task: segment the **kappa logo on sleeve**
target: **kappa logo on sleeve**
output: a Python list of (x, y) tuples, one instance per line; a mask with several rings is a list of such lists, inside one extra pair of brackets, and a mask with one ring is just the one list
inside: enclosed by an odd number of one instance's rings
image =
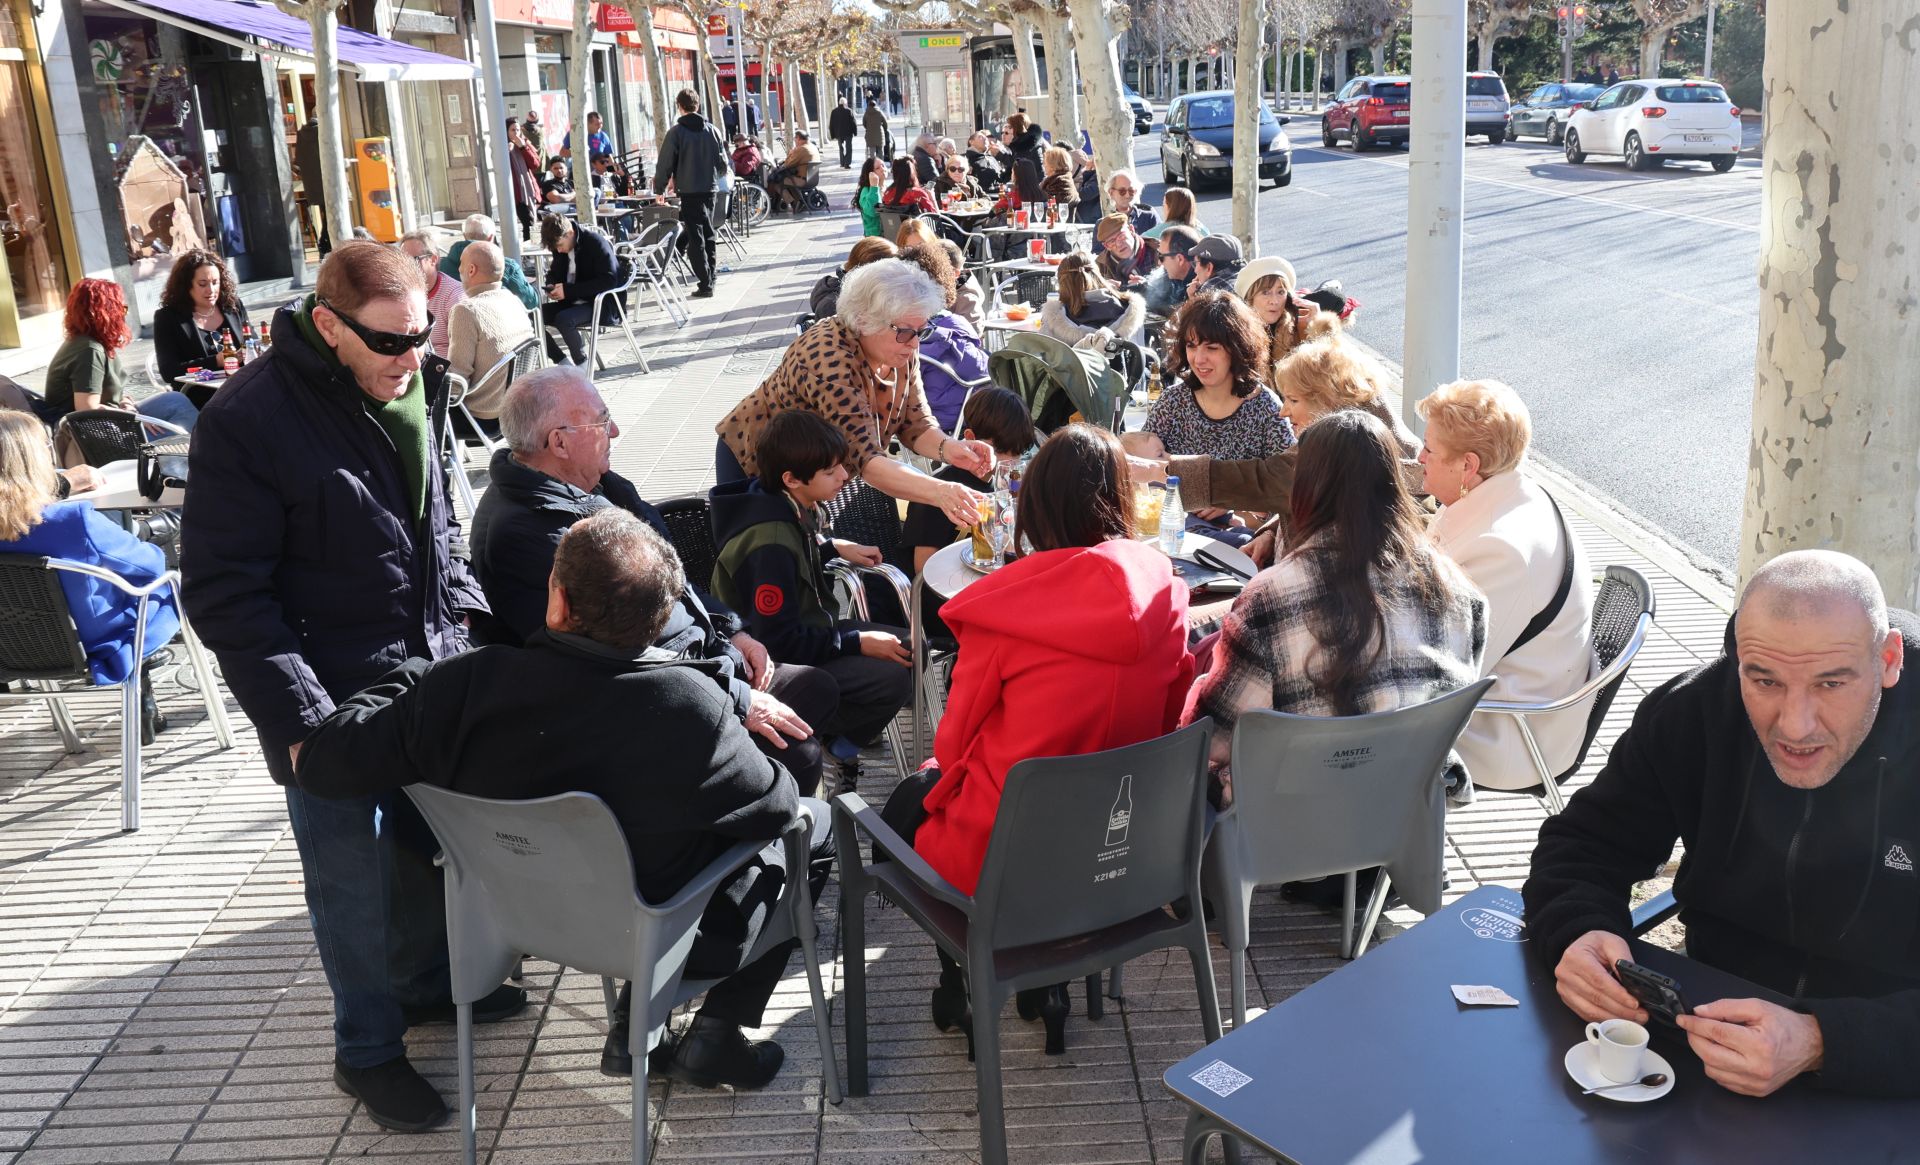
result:
[(784, 607), (785, 598), (783, 590), (774, 584), (763, 584), (756, 588), (753, 599), (755, 612), (764, 617), (770, 617), (778, 614)]

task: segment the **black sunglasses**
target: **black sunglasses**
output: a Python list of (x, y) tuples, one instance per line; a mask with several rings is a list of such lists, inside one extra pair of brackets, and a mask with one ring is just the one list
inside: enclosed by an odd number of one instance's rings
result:
[(390, 357), (399, 357), (430, 342), (434, 315), (429, 310), (427, 328), (414, 334), (379, 331), (368, 328), (324, 300), (316, 297), (316, 305), (326, 308), (355, 334), (369, 349), (377, 354)]

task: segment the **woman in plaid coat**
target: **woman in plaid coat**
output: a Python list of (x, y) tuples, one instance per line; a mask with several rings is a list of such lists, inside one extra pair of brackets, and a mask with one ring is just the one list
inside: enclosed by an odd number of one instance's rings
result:
[(1360, 410), (1343, 410), (1322, 418), (1302, 432), (1287, 535), (1281, 558), (1251, 582), (1227, 615), (1208, 673), (1197, 682), (1184, 722), (1211, 715), (1217, 724), (1211, 761), (1213, 798), (1220, 807), (1231, 801), (1230, 756), (1234, 725), (1242, 711), (1267, 708), (1300, 715), (1344, 716), (1389, 710), (1435, 698), (1477, 680), (1487, 632), (1486, 600), (1452, 561), (1432, 547), (1398, 471), (1399, 448), (1382, 422)]

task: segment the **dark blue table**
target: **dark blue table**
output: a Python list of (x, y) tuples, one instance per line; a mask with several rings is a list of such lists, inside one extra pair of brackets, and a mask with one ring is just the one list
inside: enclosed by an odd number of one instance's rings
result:
[[(1484, 886), (1166, 1071), (1165, 1084), (1190, 1106), (1186, 1160), (1201, 1163), (1210, 1136), (1226, 1133), (1291, 1165), (1409, 1165), (1413, 1162), (1549, 1165), (1831, 1163), (1842, 1165), (1920, 1162), (1920, 1101), (1857, 1098), (1821, 1092), (1802, 1078), (1764, 1100), (1735, 1095), (1709, 1080), (1682, 1037), (1655, 1029), (1654, 1048), (1675, 1067), (1676, 1088), (1661, 1100), (1636, 1105), (1582, 1096), (1561, 1062), (1585, 1028), (1555, 994), (1552, 970), (1529, 955), (1518, 891)], [(1676, 977), (1692, 1004), (1723, 998), (1780, 996), (1661, 949), (1634, 942), (1636, 960)], [(1466, 1008), (1452, 999), (1451, 984), (1492, 984), (1521, 1000), (1518, 1008)]]

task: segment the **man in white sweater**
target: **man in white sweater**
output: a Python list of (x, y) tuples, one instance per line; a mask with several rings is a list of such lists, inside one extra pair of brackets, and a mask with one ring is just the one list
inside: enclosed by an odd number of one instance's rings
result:
[(534, 336), (530, 315), (521, 300), (503, 286), (504, 258), (500, 248), (492, 242), (476, 241), (465, 247), (460, 260), (460, 278), (466, 297), (452, 307), (447, 357), (453, 373), (465, 378), (471, 386), (463, 404), (476, 419), (488, 425), (497, 420), (507, 387), (504, 373), (479, 380), (515, 347)]

